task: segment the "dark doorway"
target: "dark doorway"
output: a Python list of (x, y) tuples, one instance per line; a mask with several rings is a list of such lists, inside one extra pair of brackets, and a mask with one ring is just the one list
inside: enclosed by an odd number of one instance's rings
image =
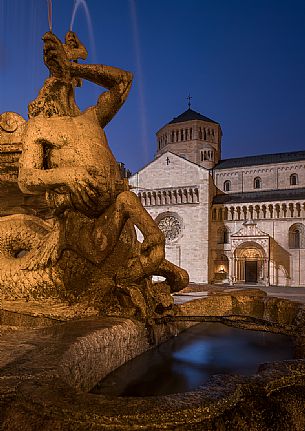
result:
[(245, 282), (248, 283), (257, 283), (257, 261), (245, 261)]

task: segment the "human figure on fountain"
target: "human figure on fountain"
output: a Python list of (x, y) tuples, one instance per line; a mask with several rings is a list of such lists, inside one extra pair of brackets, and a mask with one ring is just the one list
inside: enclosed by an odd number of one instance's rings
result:
[[(78, 49), (77, 42), (75, 47), (65, 45), (50, 31), (44, 35), (44, 61), (50, 72), (50, 77), (45, 82), (37, 98), (29, 106), (29, 118), (23, 138), (23, 151), (20, 159), (19, 186), (24, 193), (37, 194), (45, 192), (48, 205), (52, 208), (59, 227), (59, 236), (56, 260), (64, 250), (72, 250), (95, 265), (100, 265), (115, 249), (119, 242), (127, 236), (131, 251), (127, 262), (121, 262), (115, 274), (116, 283), (120, 285), (135, 282), (154, 275), (164, 275), (172, 293), (188, 285), (188, 276), (186, 272), (165, 259), (165, 240), (163, 234), (134, 193), (130, 191), (127, 180), (121, 178), (118, 165), (110, 149), (103, 129), (110, 121), (126, 100), (132, 84), (132, 73), (114, 67), (97, 64), (93, 65), (74, 63), (75, 57), (68, 49)], [(81, 112), (75, 101), (74, 94), (75, 81), (85, 79), (108, 89), (99, 96), (96, 105)], [(140, 230), (144, 238), (141, 244), (136, 241), (134, 225)]]

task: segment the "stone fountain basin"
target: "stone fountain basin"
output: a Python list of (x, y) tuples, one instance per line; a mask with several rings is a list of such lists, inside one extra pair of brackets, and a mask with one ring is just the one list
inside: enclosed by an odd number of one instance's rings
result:
[(54, 314), (54, 307), (44, 307), (44, 312), (32, 304), (19, 305), (14, 312), (12, 304), (3, 304), (1, 312), (0, 362), (1, 366), (0, 389), (0, 422), (4, 430), (53, 430), (206, 430), (282, 430), (305, 430), (305, 339), (304, 332), (305, 312), (303, 304), (283, 299), (269, 298), (261, 290), (246, 290), (219, 293), (176, 306), (176, 314), (180, 316), (204, 316), (203, 319), (218, 319), (235, 326), (281, 333), (292, 336), (295, 342), (297, 359), (261, 365), (255, 375), (250, 377), (232, 376), (213, 376), (207, 384), (191, 392), (156, 397), (126, 398), (89, 394), (89, 390), (104, 377), (120, 365), (172, 336), (194, 323), (180, 322), (157, 323), (153, 328), (146, 328), (144, 324), (127, 319), (112, 317), (103, 318), (93, 317), (64, 319), (59, 311)]

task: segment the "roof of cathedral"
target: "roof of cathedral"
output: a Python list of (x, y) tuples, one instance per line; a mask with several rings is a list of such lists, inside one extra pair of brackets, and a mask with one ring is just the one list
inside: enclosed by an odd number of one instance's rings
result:
[(247, 203), (252, 202), (264, 202), (288, 200), (301, 199), (305, 199), (305, 188), (297, 188), (293, 189), (288, 189), (270, 190), (262, 191), (248, 192), (234, 193), (222, 194), (216, 195), (213, 199), (213, 204)]
[(218, 124), (218, 123), (211, 119), (189, 108), (190, 109), (188, 109), (177, 117), (174, 117), (173, 120), (168, 123), (169, 124), (184, 122), (194, 120), (202, 120), (208, 122), (215, 123), (213, 124)]
[(259, 165), (277, 163), (283, 163), (287, 162), (305, 160), (305, 151), (298, 151), (296, 152), (289, 152), (283, 153), (267, 154), (228, 159), (222, 160), (216, 165), (214, 169), (224, 169), (242, 167), (255, 165)]

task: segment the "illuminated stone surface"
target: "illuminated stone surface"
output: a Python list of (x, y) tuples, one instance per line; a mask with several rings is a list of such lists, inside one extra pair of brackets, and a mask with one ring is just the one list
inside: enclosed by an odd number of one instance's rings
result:
[[(65, 322), (60, 317), (60, 309), (50, 311), (51, 318), (40, 316), (37, 307), (31, 322), (29, 313), (1, 313), (2, 329), (0, 344), (1, 377), (0, 384), (0, 420), (4, 429), (9, 431), (30, 430), (82, 430), (173, 430), (278, 431), (303, 430), (305, 425), (305, 376), (304, 307), (298, 303), (274, 298), (270, 299), (261, 291), (244, 290), (237, 292), (213, 293), (206, 298), (186, 303), (176, 308), (176, 316), (202, 316), (202, 320), (211, 321), (217, 319), (241, 328), (265, 330), (283, 333), (295, 338), (297, 359), (262, 365), (254, 376), (246, 377), (227, 375), (213, 376), (206, 385), (188, 393), (142, 398), (118, 398), (87, 393), (100, 379), (121, 364), (186, 327), (189, 323), (177, 322), (155, 325), (149, 329), (142, 323), (120, 318), (87, 319)], [(35, 319), (40, 319), (37, 329), (32, 329)]]
[[(50, 76), (45, 82), (36, 99), (29, 104), (29, 119), (26, 123), (15, 113), (2, 114), (0, 125), (11, 141), (21, 140), (22, 152), (19, 161), (18, 185), (24, 194), (41, 197), (44, 193), (49, 215), (42, 217), (32, 214), (17, 214), (0, 218), (0, 289), (4, 299), (27, 299), (42, 300), (46, 298), (54, 298), (70, 304), (81, 304), (91, 308), (93, 314), (123, 315), (143, 319), (162, 316), (171, 312), (173, 304), (170, 292), (179, 290), (188, 284), (188, 274), (164, 259), (164, 235), (133, 193), (129, 191), (127, 180), (121, 178), (119, 167), (109, 147), (103, 129), (120, 108), (127, 98), (132, 82), (132, 73), (110, 66), (79, 64), (71, 60), (86, 57), (87, 52), (74, 33), (68, 32), (65, 45), (52, 33), (45, 33), (44, 38), (44, 61), (50, 72)], [(99, 98), (97, 104), (81, 113), (74, 99), (74, 87), (81, 85), (82, 78), (108, 88)], [(151, 278), (154, 274), (166, 277), (166, 283), (152, 284)], [(135, 226), (143, 233), (143, 243), (138, 242), (135, 233)]]

